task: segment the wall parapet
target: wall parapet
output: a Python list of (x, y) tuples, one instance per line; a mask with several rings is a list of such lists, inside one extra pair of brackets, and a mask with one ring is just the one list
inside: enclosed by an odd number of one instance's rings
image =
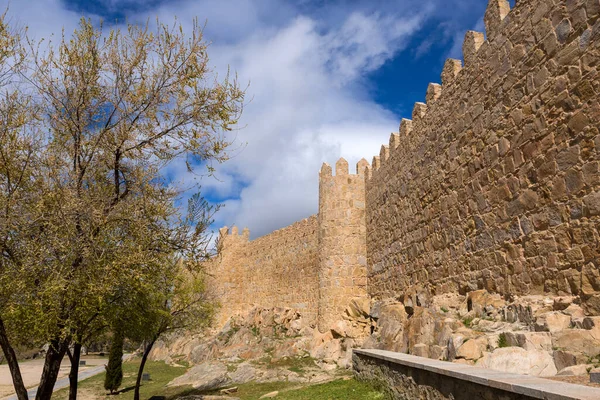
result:
[(524, 375), (509, 373), (399, 353), (382, 350), (353, 349), (353, 367), (355, 375), (359, 380), (370, 381), (376, 380), (398, 394), (397, 398), (420, 398), (427, 392), (427, 399), (442, 399), (469, 400), (477, 398), (483, 398), (491, 400), (544, 399), (579, 400), (592, 400), (600, 398), (600, 389)]

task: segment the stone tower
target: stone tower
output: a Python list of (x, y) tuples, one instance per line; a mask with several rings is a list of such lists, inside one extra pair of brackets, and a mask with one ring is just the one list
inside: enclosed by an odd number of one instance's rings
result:
[(365, 208), (365, 172), (369, 162), (363, 159), (357, 163), (357, 175), (349, 174), (347, 161), (341, 157), (336, 164), (336, 174), (332, 175), (332, 168), (325, 162), (320, 170), (319, 189), (318, 236), (319, 250), (318, 270), (319, 274), (318, 326), (321, 332), (328, 330), (332, 323), (342, 318), (342, 314), (352, 298), (367, 296), (367, 270)]

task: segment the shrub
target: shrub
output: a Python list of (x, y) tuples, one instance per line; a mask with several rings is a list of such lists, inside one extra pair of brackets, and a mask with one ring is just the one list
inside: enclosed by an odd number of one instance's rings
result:
[(505, 333), (501, 333), (498, 338), (498, 339), (497, 343), (499, 348), (509, 347)]
[(123, 349), (124, 341), (123, 334), (117, 330), (114, 335), (113, 340), (111, 344), (108, 364), (106, 367), (106, 373), (104, 385), (105, 389), (110, 391), (111, 394), (115, 392), (119, 387), (121, 385), (123, 376), (122, 365)]

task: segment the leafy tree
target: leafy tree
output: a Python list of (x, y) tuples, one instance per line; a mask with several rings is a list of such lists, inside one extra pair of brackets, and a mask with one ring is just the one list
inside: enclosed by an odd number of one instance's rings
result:
[(104, 384), (104, 388), (112, 394), (117, 391), (122, 382), (123, 374), (122, 365), (124, 338), (120, 328), (115, 329), (113, 339), (111, 344), (108, 363), (106, 367), (106, 372)]
[[(38, 399), (50, 398), (62, 359), (66, 353), (72, 360), (70, 399), (76, 399), (78, 366), (82, 343), (91, 340), (111, 326), (114, 307), (129, 309), (141, 298), (155, 299), (148, 304), (158, 305), (146, 320), (152, 322), (154, 332), (160, 332), (186, 310), (174, 313), (173, 305), (184, 304), (176, 295), (181, 285), (174, 281), (183, 263), (190, 274), (197, 274), (203, 248), (196, 245), (205, 239), (205, 227), (193, 225), (198, 219), (180, 218), (176, 202), (185, 193), (163, 178), (165, 169), (173, 160), (184, 160), (190, 170), (202, 162), (212, 171), (210, 161), (225, 161), (230, 144), (223, 134), (237, 124), (245, 93), (228, 74), (220, 80), (208, 67), (207, 46), (196, 22), (187, 37), (179, 25), (169, 27), (157, 21), (157, 29), (130, 25), (125, 32), (113, 28), (104, 36), (102, 30), (83, 18), (70, 39), (63, 37), (56, 49), (51, 43), (45, 47), (30, 40), (23, 47), (14, 46), (20, 53), (29, 56), (26, 70), (17, 72), (33, 97), (26, 102), (9, 102), (0, 106), (23, 105), (23, 117), (7, 128), (6, 149), (8, 161), (0, 160), (0, 206), (7, 211), (0, 227), (1, 240), (0, 318), (0, 343), (5, 354), (10, 356), (13, 342), (33, 339), (50, 344), (37, 394)], [(17, 363), (9, 363), (18, 394), (22, 385)], [(15, 186), (13, 168), (22, 177)], [(196, 205), (208, 206), (196, 198)], [(19, 393), (20, 400), (28, 397)]]

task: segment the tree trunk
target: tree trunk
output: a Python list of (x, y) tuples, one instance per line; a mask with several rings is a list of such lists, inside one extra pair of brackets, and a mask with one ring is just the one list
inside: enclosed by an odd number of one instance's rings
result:
[(138, 371), (134, 394), (134, 400), (140, 400), (140, 395), (139, 391), (144, 368), (148, 356), (152, 348), (158, 337), (156, 335), (148, 344), (145, 348)]
[(50, 343), (46, 356), (42, 374), (36, 396), (36, 400), (47, 400), (51, 398), (56, 380), (59, 372), (60, 365), (68, 347), (69, 341), (67, 340), (53, 339)]
[(82, 345), (76, 342), (74, 345), (72, 354), (69, 354), (69, 357), (71, 364), (69, 376), (69, 382), (70, 384), (69, 389), (69, 400), (76, 400), (77, 396), (78, 384), (78, 378), (79, 364), (81, 356), (81, 349)]
[(2, 319), (0, 317), (0, 345), (8, 364), (16, 394), (19, 400), (28, 400), (27, 390), (24, 385), (18, 362), (14, 350), (10, 344), (8, 338)]

